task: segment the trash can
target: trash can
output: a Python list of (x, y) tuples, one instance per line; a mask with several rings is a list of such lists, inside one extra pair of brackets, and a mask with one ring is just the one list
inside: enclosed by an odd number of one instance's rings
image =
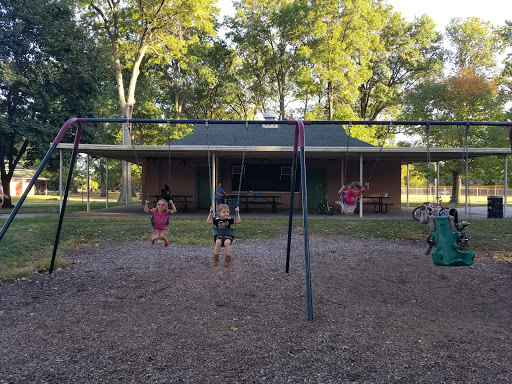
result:
[(229, 207), (230, 213), (230, 215), (235, 215), (235, 208), (238, 206), (237, 201), (238, 200), (237, 197), (231, 197), (233, 198), (228, 198), (226, 199), (226, 203)]
[(488, 213), (487, 217), (490, 218), (503, 218), (503, 197), (501, 196), (489, 196), (487, 197), (488, 205), (487, 203), (488, 209)]

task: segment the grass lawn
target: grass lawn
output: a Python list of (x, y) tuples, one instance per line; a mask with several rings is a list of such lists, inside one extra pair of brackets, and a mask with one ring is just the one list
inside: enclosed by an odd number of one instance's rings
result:
[[(41, 214), (52, 213), (59, 214), (60, 202), (60, 197), (57, 195), (37, 195), (33, 196), (28, 196), (23, 203), (18, 213), (24, 214), (29, 213)], [(86, 211), (87, 207), (87, 197), (86, 192), (82, 193), (69, 194), (66, 206), (66, 213)], [(100, 197), (98, 192), (91, 192), (89, 198), (91, 210), (96, 209), (105, 208), (106, 204), (105, 197)], [(125, 205), (125, 202), (117, 202), (119, 196), (119, 192), (109, 192), (109, 207), (113, 207), (119, 205)], [(12, 209), (3, 207), (0, 213), (5, 214), (10, 213)], [(12, 198), (12, 204), (16, 205), (20, 197), (18, 196)], [(139, 199), (134, 197), (135, 202), (140, 203)]]
[[(0, 284), (48, 269), (53, 248), (58, 219), (54, 217), (15, 219), (0, 243)], [(142, 240), (149, 241), (150, 237), (148, 219), (99, 219), (65, 218), (62, 230), (56, 267), (63, 267), (72, 261), (62, 258), (63, 253), (71, 249), (84, 246), (101, 246), (101, 242), (112, 241), (117, 242)], [(341, 234), (365, 238), (381, 238), (414, 241), (423, 241), (428, 233), (428, 227), (412, 220), (347, 220), (339, 221), (315, 218), (309, 221), (310, 235), (319, 237), (328, 236), (337, 236)], [(470, 246), (480, 255), (486, 255), (512, 262), (512, 227), (508, 220), (475, 220), (469, 228)], [(186, 219), (176, 217), (171, 224), (170, 241), (185, 244), (212, 244), (210, 227), (203, 218)], [(242, 224), (237, 227), (237, 241), (256, 238), (263, 239), (273, 238), (287, 233), (288, 219), (282, 218), (245, 218)], [(302, 233), (302, 219), (295, 219), (293, 225), (294, 233)], [(0, 226), (6, 221), (0, 219)]]

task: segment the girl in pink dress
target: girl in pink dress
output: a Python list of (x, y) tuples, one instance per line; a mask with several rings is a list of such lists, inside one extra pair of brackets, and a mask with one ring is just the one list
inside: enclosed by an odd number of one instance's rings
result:
[(178, 212), (172, 200), (169, 201), (169, 205), (171, 206), (171, 209), (168, 208), (167, 202), (163, 199), (162, 199), (157, 202), (156, 208), (149, 209), (148, 206), (149, 201), (147, 199), (145, 202), (144, 212), (152, 212), (152, 231), (153, 235), (151, 240), (151, 244), (155, 244), (156, 240), (160, 239), (164, 241), (165, 247), (168, 247), (168, 240), (166, 235), (169, 231), (167, 226), (169, 222), (169, 215)]
[(345, 186), (344, 184), (338, 192), (340, 195), (343, 194), (340, 201), (336, 203), (340, 203), (344, 214), (353, 214), (357, 206), (360, 197), (366, 189), (369, 189), (369, 184), (365, 182), (365, 188), (362, 187), (361, 183), (355, 181), (350, 184), (349, 188), (345, 190)]

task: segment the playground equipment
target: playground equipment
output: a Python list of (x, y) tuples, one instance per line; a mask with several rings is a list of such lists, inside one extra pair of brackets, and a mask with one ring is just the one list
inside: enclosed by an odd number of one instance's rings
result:
[(429, 255), (433, 247), (435, 247), (432, 257), (434, 264), (440, 266), (468, 266), (472, 265), (476, 253), (472, 251), (464, 251), (460, 250), (460, 244), (461, 240), (467, 248), (467, 239), (461, 239), (465, 236), (462, 231), (458, 231), (454, 223), (454, 218), (451, 216), (430, 217), (430, 222), (431, 232), (427, 239), (428, 248), (425, 255)]
[[(49, 272), (52, 273), (57, 249), (75, 162), (82, 133), (82, 124), (89, 123), (124, 123), (181, 124), (237, 124), (245, 122), (246, 126), (253, 124), (268, 124), (267, 120), (242, 121), (232, 120), (194, 120), (178, 119), (174, 120), (162, 119), (93, 118), (92, 118), (71, 118), (63, 125), (18, 202), (0, 230), (0, 242), (11, 224), (32, 187), (50, 159), (53, 153), (71, 126), (76, 125), (76, 130), (71, 161), (63, 199)], [(289, 124), (295, 126), (294, 137), (290, 195), (290, 203), (286, 265), (286, 272), (289, 272), (290, 250), (296, 175), (297, 167), (300, 166), (301, 194), (301, 201), (303, 221), (303, 230), (308, 315), (308, 320), (313, 321), (313, 312), (308, 230), (307, 196), (305, 150), (305, 139), (304, 126), (312, 122), (299, 120), (275, 120), (274, 124)], [(429, 239), (436, 247), (435, 257), (447, 264), (437, 264), (441, 265), (466, 265), (474, 256), (473, 252), (454, 252), (453, 240), (460, 237), (460, 233), (457, 234), (450, 230), (441, 221)], [(349, 121), (316, 121), (313, 123), (322, 125), (343, 124), (349, 124), (370, 126), (379, 125), (414, 125), (465, 126), (467, 131), (468, 126), (505, 126), (510, 127), (509, 136), (512, 149), (512, 122), (487, 122), (475, 121), (471, 122), (457, 121)], [(467, 148), (465, 145), (466, 175), (467, 181), (468, 155)], [(360, 159), (360, 174), (362, 174), (363, 162), (361, 154)], [(209, 165), (210, 176), (214, 167)], [(213, 179), (209, 184), (213, 189)], [(430, 160), (429, 144), (427, 151)], [(378, 153), (383, 151), (382, 145)], [(241, 170), (243, 171), (243, 158)]]

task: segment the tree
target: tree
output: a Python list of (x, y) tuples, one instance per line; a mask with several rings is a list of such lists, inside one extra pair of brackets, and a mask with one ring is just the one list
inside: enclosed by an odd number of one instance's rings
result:
[[(403, 118), (407, 120), (421, 120), (430, 121), (434, 120), (447, 121), (499, 121), (503, 116), (503, 103), (498, 96), (496, 84), (477, 75), (471, 69), (463, 69), (454, 76), (438, 82), (430, 81), (418, 85), (406, 95), (404, 101)], [(464, 127), (446, 126), (432, 126), (429, 130), (428, 138), (432, 146), (445, 147), (464, 147), (465, 141)], [(468, 140), (469, 146), (481, 147), (486, 146), (502, 146), (506, 136), (505, 132), (501, 133), (501, 140), (496, 140), (500, 135), (496, 133), (496, 128), (472, 126), (468, 133)], [(462, 160), (444, 162), (444, 169), (450, 173), (452, 178), (452, 201), (457, 202), (460, 184), (460, 176), (464, 171), (464, 164)], [(427, 136), (424, 128), (410, 127), (408, 133), (419, 135), (421, 144), (426, 145)]]
[[(311, 64), (310, 76), (316, 85), (316, 91), (321, 101), (325, 104), (323, 116), (317, 116), (331, 121), (336, 117), (340, 118), (350, 117), (352, 105), (357, 98), (359, 85), (371, 76), (370, 60), (380, 43), (379, 37), (374, 31), (381, 28), (384, 20), (382, 10), (378, 3), (368, 0), (347, 1), (343, 0), (323, 0), (317, 2), (313, 8), (312, 37), (308, 43), (308, 50), (303, 50)], [(306, 86), (310, 86), (306, 80)]]
[[(75, 22), (73, 10), (66, 1), (41, 2), (34, 0), (2, 0), (0, 4), (0, 169), (2, 184), (7, 195), (10, 195), (9, 184), (17, 165), (22, 161), (28, 164), (41, 157), (48, 149), (47, 145), (56, 136), (58, 128), (71, 116), (83, 116), (93, 112), (97, 104), (97, 100), (105, 85), (103, 79), (105, 64), (101, 50)], [(4, 204), (8, 207), (12, 205), (9, 197)]]
[(451, 19), (446, 29), (449, 44), (448, 57), (453, 67), (453, 72), (457, 72), (464, 68), (468, 68), (478, 75), (486, 77), (490, 79), (496, 75), (497, 68), (497, 55), (503, 52), (505, 46), (499, 30), (490, 23), (475, 17), (471, 17), (464, 20), (460, 18)]
[(362, 120), (375, 120), (386, 111), (393, 113), (395, 108), (400, 105), (402, 95), (419, 83), (432, 79), (439, 75), (442, 68), (443, 58), (443, 53), (441, 45), (442, 37), (436, 30), (432, 19), (425, 15), (412, 22), (405, 21), (400, 14), (387, 10), (386, 24), (378, 31), (382, 47), (372, 57), (370, 65), (371, 76), (360, 83), (358, 104), (355, 109)]
[[(170, 58), (178, 52), (181, 34), (185, 28), (200, 28), (213, 22), (212, 16), (214, 12), (212, 8), (213, 0), (180, 0), (171, 2), (164, 0), (147, 0), (143, 1), (129, 0), (125, 1), (117, 0), (82, 0), (82, 4), (86, 5), (93, 11), (86, 14), (98, 31), (102, 31), (111, 44), (114, 70), (116, 79), (121, 116), (128, 119), (132, 118), (135, 102), (135, 94), (137, 82), (145, 55), (149, 49), (160, 55)], [(123, 178), (121, 192), (119, 200), (131, 200), (131, 196), (126, 196), (131, 177), (130, 164), (123, 162)], [(122, 131), (122, 142), (125, 146), (131, 144), (130, 124), (123, 124)], [(126, 85), (124, 77), (125, 73), (129, 73), (129, 79)]]
[[(512, 99), (512, 53), (509, 53), (504, 62), (504, 67), (501, 73), (500, 80), (501, 78), (499, 93), (509, 102), (509, 106)], [(506, 26), (501, 29), (500, 34), (503, 40), (506, 47), (508, 46), (509, 52), (512, 47), (512, 21), (505, 21)], [(508, 120), (512, 120), (512, 108), (510, 106), (506, 116)]]
[(286, 105), (292, 99), (294, 84), (293, 80), (294, 74), (298, 70), (301, 59), (298, 52), (304, 44), (305, 35), (308, 28), (308, 19), (309, 5), (305, 1), (257, 0), (242, 0), (234, 3), (237, 11), (235, 17), (229, 19), (228, 25), (231, 29), (227, 35), (234, 43), (242, 61), (242, 76), (252, 80), (247, 91), (251, 94), (258, 109), (262, 112), (275, 103), (278, 107), (281, 120), (286, 117)]

